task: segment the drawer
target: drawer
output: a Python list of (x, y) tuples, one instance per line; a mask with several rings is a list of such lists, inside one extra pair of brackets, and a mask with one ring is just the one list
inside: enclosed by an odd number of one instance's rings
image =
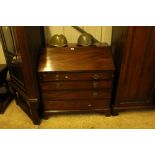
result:
[(111, 90), (93, 90), (95, 91), (91, 90), (75, 90), (71, 91), (46, 91), (42, 92), (43, 99), (46, 100), (50, 100), (48, 101), (55, 100), (65, 100), (80, 99), (103, 99), (105, 98), (110, 99), (111, 97)]
[(101, 109), (108, 108), (110, 104), (110, 101), (108, 100), (76, 100), (72, 101), (52, 101), (48, 102), (50, 101), (45, 101), (44, 105), (44, 109), (45, 111), (48, 110), (69, 110), (67, 111), (72, 110), (97, 110)]
[(73, 73), (67, 72), (69, 73), (42, 73), (39, 75), (40, 81), (51, 81), (66, 80), (64, 81), (70, 80), (68, 81), (73, 80), (97, 80), (108, 79), (112, 79), (113, 77), (113, 76), (112, 72), (94, 73)]
[(107, 89), (111, 89), (112, 87), (112, 80), (105, 80), (103, 81), (73, 81), (75, 82), (71, 81), (72, 82), (68, 81), (62, 82), (63, 81), (55, 82), (44, 82), (39, 85), (41, 85), (41, 89), (42, 91), (57, 90), (65, 90), (65, 89), (69, 90), (73, 89), (71, 90), (78, 89), (96, 89), (94, 88), (100, 89), (102, 88)]

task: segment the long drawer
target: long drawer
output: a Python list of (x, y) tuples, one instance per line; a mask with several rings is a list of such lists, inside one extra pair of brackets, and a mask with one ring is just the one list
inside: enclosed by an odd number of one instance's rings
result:
[(91, 90), (81, 90), (65, 91), (46, 91), (42, 92), (43, 98), (45, 100), (50, 100), (48, 101), (55, 100), (65, 100), (80, 99), (102, 99), (107, 98), (108, 100), (111, 96), (111, 89), (107, 90), (93, 90), (95, 91)]
[(63, 81), (55, 82), (44, 82), (39, 85), (41, 85), (41, 89), (42, 91), (57, 90), (69, 90), (73, 89), (71, 90), (78, 89), (102, 89), (100, 88), (111, 89), (112, 87), (112, 80), (106, 80), (102, 81), (76, 81), (72, 82), (68, 81), (62, 82)]
[(82, 100), (66, 101), (45, 101), (44, 106), (44, 110), (71, 110), (94, 110), (108, 108), (110, 103), (110, 100), (108, 99), (104, 99), (106, 100)]
[(40, 81), (51, 81), (66, 80), (64, 81), (70, 80), (68, 81), (73, 80), (96, 80), (111, 79), (113, 78), (113, 72), (109, 72), (97, 73), (99, 72), (95, 73), (74, 73), (68, 72), (66, 73), (40, 73), (39, 75)]

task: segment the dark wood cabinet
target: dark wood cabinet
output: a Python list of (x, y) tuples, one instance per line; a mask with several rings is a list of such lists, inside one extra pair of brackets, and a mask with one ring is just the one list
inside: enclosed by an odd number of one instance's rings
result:
[(8, 66), (11, 79), (11, 83), (16, 93), (16, 97), (18, 105), (27, 113), (32, 120), (34, 124), (39, 124), (40, 120), (39, 113), (39, 108), (40, 96), (38, 87), (37, 72), (37, 68), (38, 58), (40, 51), (40, 50), (44, 44), (43, 29), (43, 27), (28, 27), (24, 26), (16, 27), (2, 26), (4, 27), (0, 27), (0, 34), (2, 42), (2, 44), (4, 52)]
[(114, 95), (116, 98), (114, 106), (114, 110), (117, 109), (129, 109), (144, 108), (148, 108), (155, 107), (155, 59), (155, 27), (139, 26), (134, 26), (136, 27), (130, 26), (132, 27), (113, 27), (112, 39), (112, 43), (114, 59), (116, 67), (115, 91)]
[(112, 86), (114, 74), (114, 68), (111, 51), (111, 47), (86, 47), (70, 46), (72, 47), (52, 48), (48, 47), (43, 49), (40, 56), (38, 72), (41, 93), (44, 110), (44, 115), (45, 117), (49, 115), (53, 112), (76, 111), (99, 111), (104, 112), (107, 116), (111, 114), (111, 108), (110, 103), (111, 105)]

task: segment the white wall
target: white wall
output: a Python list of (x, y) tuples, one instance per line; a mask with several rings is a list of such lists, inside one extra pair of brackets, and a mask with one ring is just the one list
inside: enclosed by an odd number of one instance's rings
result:
[(1, 41), (0, 43), (0, 64), (6, 64), (6, 62), (3, 51)]

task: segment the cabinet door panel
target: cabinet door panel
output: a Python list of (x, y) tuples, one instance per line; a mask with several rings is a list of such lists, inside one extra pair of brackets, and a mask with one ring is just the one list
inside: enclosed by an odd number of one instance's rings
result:
[[(150, 93), (150, 86), (152, 82), (152, 75), (154, 72), (153, 68), (151, 73), (148, 70), (154, 63), (150, 60), (153, 55), (153, 50), (151, 55), (151, 48), (154, 38), (151, 38), (152, 34), (152, 28), (150, 27), (130, 27), (129, 29), (128, 36), (125, 49), (124, 52), (123, 61), (122, 65), (120, 78), (119, 82), (120, 82), (118, 99), (122, 101), (122, 100), (126, 101), (139, 100), (143, 100), (148, 98), (148, 94)], [(149, 82), (148, 84), (146, 81), (147, 79)]]
[(155, 28), (153, 28), (151, 32), (151, 37), (150, 37), (148, 46), (146, 50), (146, 54), (145, 54), (143, 66), (141, 76), (141, 78), (139, 82), (139, 86), (138, 91), (139, 89), (137, 96), (138, 98), (142, 98), (147, 99), (152, 94), (151, 91), (153, 87), (155, 79)]

